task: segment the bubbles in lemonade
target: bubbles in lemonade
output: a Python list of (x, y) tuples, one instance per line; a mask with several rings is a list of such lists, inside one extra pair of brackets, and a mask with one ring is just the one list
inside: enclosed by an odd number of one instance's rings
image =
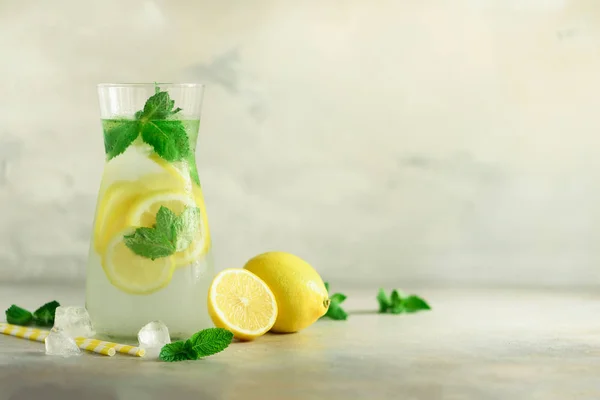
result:
[(86, 305), (98, 335), (111, 338), (120, 337), (135, 337), (139, 329), (150, 321), (160, 320), (167, 325), (173, 338), (185, 338), (199, 330), (212, 325), (207, 313), (207, 292), (214, 273), (210, 248), (210, 237), (204, 202), (193, 157), (200, 120), (168, 120), (150, 121), (143, 127), (144, 120), (122, 119), (104, 119), (103, 124), (107, 157), (98, 198), (87, 269)]

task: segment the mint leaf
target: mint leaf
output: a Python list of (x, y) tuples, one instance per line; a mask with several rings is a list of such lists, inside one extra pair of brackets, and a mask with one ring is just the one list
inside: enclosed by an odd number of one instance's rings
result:
[(155, 229), (163, 233), (168, 240), (172, 243), (176, 240), (176, 235), (173, 227), (177, 219), (176, 214), (166, 207), (161, 206), (158, 211), (156, 215), (156, 224)]
[(377, 300), (379, 304), (379, 313), (386, 313), (390, 307), (391, 305), (390, 299), (388, 297), (385, 293), (385, 292), (381, 287), (377, 295)]
[(194, 334), (188, 341), (199, 359), (200, 358), (212, 355), (222, 351), (229, 346), (233, 338), (233, 333), (225, 329), (219, 328), (208, 328), (200, 331)]
[(166, 91), (160, 91), (160, 88), (156, 87), (155, 89), (157, 92), (146, 101), (140, 119), (149, 120), (157, 120), (164, 119), (182, 110), (179, 108), (173, 110), (174, 102)]
[(37, 325), (44, 326), (54, 326), (55, 315), (56, 309), (61, 305), (56, 301), (51, 301), (38, 308), (33, 314), (34, 321)]
[(171, 228), (177, 219), (177, 215), (172, 211), (168, 208), (164, 206), (161, 206), (158, 211), (156, 215), (156, 228), (163, 231)]
[(174, 246), (177, 251), (182, 251), (188, 248), (190, 244), (195, 237), (198, 230), (198, 226), (200, 222), (200, 210), (196, 207), (187, 207), (176, 219), (173, 223), (174, 241)]
[(177, 120), (153, 120), (143, 124), (141, 128), (142, 139), (148, 144), (152, 146), (155, 152), (162, 158), (170, 162), (177, 161), (188, 158), (190, 151), (189, 140), (182, 122)]
[(338, 293), (335, 293), (330, 299), (330, 301), (334, 303), (341, 304), (347, 297), (346, 295)]
[(6, 319), (9, 324), (20, 325), (27, 325), (31, 322), (33, 318), (33, 314), (27, 310), (13, 304), (5, 311)]
[(346, 320), (348, 316), (348, 315), (338, 303), (331, 303), (329, 307), (327, 312), (324, 317), (327, 317), (334, 320)]
[(404, 307), (402, 298), (397, 290), (393, 290), (390, 297), (390, 309), (389, 309), (392, 314), (399, 314), (403, 312), (404, 311)]
[(431, 309), (427, 302), (421, 298), (415, 295), (406, 296), (401, 291), (394, 289), (388, 299), (383, 289), (380, 289), (378, 293), (377, 298), (380, 307), (378, 312), (383, 313), (389, 312), (393, 314), (412, 313), (423, 310), (427, 310)]
[(431, 308), (427, 302), (423, 299), (415, 295), (411, 295), (403, 300), (403, 306), (406, 312), (411, 313), (416, 312), (422, 310), (430, 310)]
[(175, 251), (175, 247), (163, 231), (152, 228), (143, 227), (141, 228), (137, 228), (133, 234), (125, 235), (124, 240), (126, 246), (138, 255), (153, 260), (172, 255)]
[(138, 121), (130, 121), (125, 120), (117, 122), (109, 121), (103, 123), (105, 151), (108, 160), (109, 160), (123, 153), (135, 140), (139, 135), (140, 128)]
[(186, 207), (178, 217), (167, 207), (161, 206), (156, 215), (156, 223), (154, 227), (142, 227), (138, 228), (132, 233), (124, 236), (124, 241), (127, 247), (132, 250), (135, 254), (154, 260), (160, 258), (170, 256), (176, 252), (186, 250), (196, 235), (200, 221), (200, 210), (196, 207)]
[[(347, 320), (348, 315), (345, 311), (340, 305), (346, 300), (347, 296), (341, 293), (337, 293), (330, 296), (330, 302), (329, 307), (326, 313), (322, 318), (326, 317), (335, 320)], [(325, 282), (325, 288), (329, 293), (329, 286), (328, 282)]]
[(160, 352), (159, 357), (162, 361), (170, 362), (174, 362), (188, 360), (196, 359), (196, 354), (191, 354), (189, 348), (186, 347), (186, 342), (182, 341), (177, 341), (163, 346)]
[(190, 176), (191, 180), (199, 186), (200, 186), (200, 181), (196, 163), (195, 155), (193, 151), (190, 150), (190, 152), (187, 157), (187, 162), (190, 174)]
[(157, 85), (155, 89), (156, 93), (147, 100), (142, 110), (136, 112), (133, 120), (103, 120), (105, 150), (108, 161), (123, 153), (137, 138), (141, 133), (143, 141), (152, 146), (157, 154), (169, 162), (187, 159), (190, 152), (189, 141), (185, 127), (181, 121), (168, 118), (179, 112), (182, 108), (174, 108), (174, 102), (166, 91), (161, 91)]
[(171, 362), (190, 360), (196, 360), (200, 358), (212, 355), (222, 351), (229, 346), (233, 338), (233, 333), (227, 330), (219, 328), (208, 328), (200, 331), (196, 333), (186, 341), (180, 341), (165, 345), (161, 350), (159, 357), (162, 361)]

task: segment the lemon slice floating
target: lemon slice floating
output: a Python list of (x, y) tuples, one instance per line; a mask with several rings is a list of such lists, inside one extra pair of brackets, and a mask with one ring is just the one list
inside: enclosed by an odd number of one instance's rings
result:
[(94, 228), (94, 245), (96, 250), (99, 254), (103, 254), (109, 242), (116, 233), (125, 227), (125, 216), (129, 208), (137, 195), (137, 191), (130, 182), (125, 181), (114, 183), (108, 188), (99, 205)]
[(124, 236), (134, 232), (130, 228), (116, 234), (107, 247), (105, 254), (102, 260), (102, 265), (109, 280), (116, 287), (126, 292), (133, 294), (147, 294), (158, 290), (164, 287), (170, 282), (174, 269), (173, 261), (171, 257), (165, 257), (154, 260), (136, 255), (125, 245)]
[(208, 301), (209, 314), (216, 326), (230, 330), (236, 338), (243, 340), (252, 340), (262, 335), (271, 329), (277, 317), (277, 305), (274, 295), (266, 284), (254, 274), (246, 270), (240, 269), (226, 269), (218, 274), (214, 279), (209, 290)]

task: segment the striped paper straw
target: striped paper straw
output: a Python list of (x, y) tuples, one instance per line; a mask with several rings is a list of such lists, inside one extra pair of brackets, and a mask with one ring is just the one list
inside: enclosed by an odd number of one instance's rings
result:
[(30, 340), (44, 343), (49, 331), (33, 328), (24, 327), (15, 325), (0, 323), (0, 333)]
[(109, 342), (105, 341), (101, 341), (96, 339), (80, 338), (74, 339), (80, 348), (93, 351), (92, 349), (101, 347), (107, 349), (113, 353), (109, 355), (114, 355), (115, 351), (120, 353), (134, 356), (139, 357), (144, 357), (146, 353), (145, 349), (133, 346)]
[[(79, 348), (99, 354), (110, 356), (114, 356), (116, 352), (140, 357), (144, 357), (146, 353), (145, 349), (132, 346), (86, 338), (75, 338), (75, 341)], [(0, 333), (26, 339), (40, 342), (44, 342), (49, 333), (49, 331), (33, 328), (25, 327), (2, 323), (0, 323)]]

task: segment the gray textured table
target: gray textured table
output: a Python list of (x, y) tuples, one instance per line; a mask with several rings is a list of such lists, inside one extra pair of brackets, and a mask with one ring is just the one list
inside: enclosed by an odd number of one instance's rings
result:
[[(88, 354), (68, 359), (46, 356), (42, 344), (0, 335), (0, 398), (17, 400), (78, 398), (97, 399), (264, 399), (508, 399), (600, 399), (600, 295), (586, 293), (514, 290), (421, 290), (417, 292), (427, 298), (435, 309), (431, 312), (397, 316), (376, 314), (375, 290), (350, 292), (346, 307), (351, 313), (349, 320), (344, 322), (322, 320), (301, 333), (288, 335), (268, 335), (252, 343), (235, 343), (223, 353), (200, 361), (179, 363), (165, 363), (136, 359), (120, 355), (110, 358)], [(1, 287), (0, 306), (4, 309), (13, 302), (32, 308), (55, 297), (64, 304), (83, 304), (83, 289), (50, 287)]]

